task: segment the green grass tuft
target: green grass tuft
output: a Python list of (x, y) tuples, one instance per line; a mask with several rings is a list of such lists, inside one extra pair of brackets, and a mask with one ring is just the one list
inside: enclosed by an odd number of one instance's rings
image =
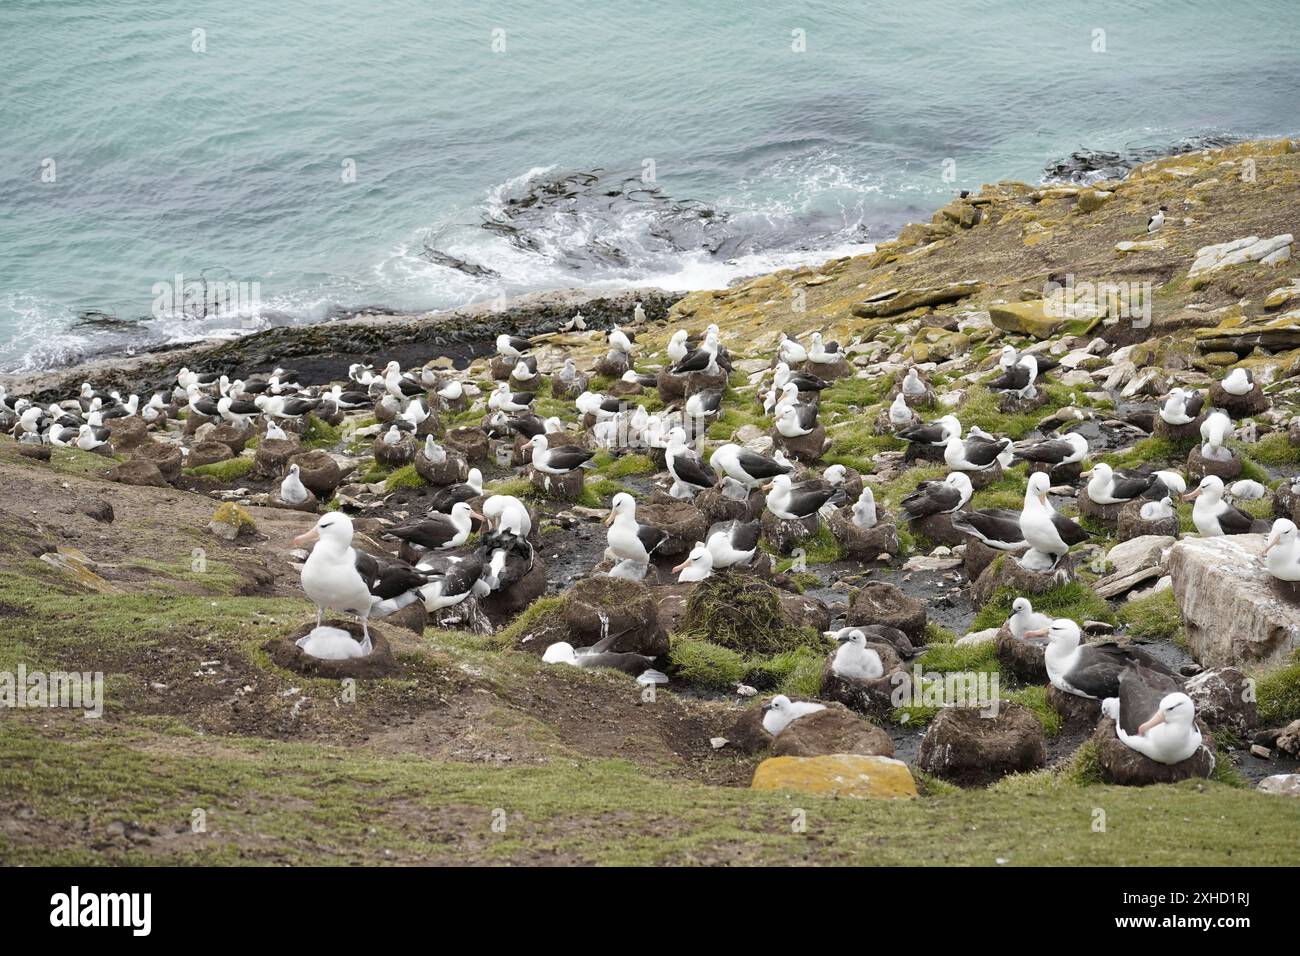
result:
[[(1108, 603), (1083, 582), (1070, 582), (1063, 586), (1040, 594), (1029, 596), (1034, 609), (1053, 616), (1070, 618), (1078, 622), (1089, 620), (1114, 622), (1115, 616)], [(975, 631), (1001, 626), (1009, 616), (1012, 602), (1021, 595), (1009, 588), (999, 588), (976, 616), (970, 630)]]
[(223, 482), (229, 482), (237, 480), (248, 474), (253, 468), (255, 464), (254, 459), (246, 457), (237, 457), (224, 461), (214, 463), (193, 468), (185, 469), (185, 473), (192, 476), (210, 477)]
[(1260, 722), (1266, 725), (1280, 725), (1300, 718), (1300, 650), (1293, 655), (1292, 662), (1273, 668), (1256, 676), (1256, 697)]
[(423, 487), (427, 482), (418, 474), (413, 464), (409, 464), (393, 471), (385, 480), (385, 489), (390, 492), (405, 488), (416, 488)]
[(669, 657), (674, 676), (694, 686), (719, 691), (730, 690), (743, 680), (748, 669), (744, 656), (735, 650), (706, 640), (686, 638), (674, 638)]
[(1183, 632), (1183, 621), (1171, 587), (1150, 596), (1129, 600), (1119, 608), (1117, 616), (1120, 623), (1125, 625), (1130, 636), (1141, 638), (1179, 640)]
[(341, 428), (329, 424), (313, 415), (308, 415), (307, 425), (301, 437), (301, 447), (306, 450), (333, 447), (341, 441), (342, 437)]
[(690, 623), (679, 635), (710, 641), (743, 653), (775, 654), (803, 645), (825, 648), (825, 637), (811, 628), (805, 629), (795, 627), (785, 615), (777, 588), (751, 575), (722, 573), (713, 575), (695, 587), (688, 598), (684, 620)]

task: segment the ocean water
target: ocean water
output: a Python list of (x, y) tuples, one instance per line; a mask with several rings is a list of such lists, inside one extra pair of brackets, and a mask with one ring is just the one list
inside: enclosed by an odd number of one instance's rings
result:
[[(716, 287), (742, 276), (856, 250), (929, 213), (956, 191), (1000, 178), (1040, 179), (1046, 167), (1079, 149), (1162, 149), (1189, 138), (1288, 135), (1298, 130), (1300, 5), (1293, 0), (1094, 0), (1033, 5), (1020, 0), (716, 3), (455, 2), (448, 0), (5, 0), (0, 5), (0, 370), (43, 368), (102, 352), (323, 319), (360, 305), (424, 310), (543, 288), (647, 283), (682, 289)], [(196, 290), (225, 288), (221, 312), (182, 299)]]

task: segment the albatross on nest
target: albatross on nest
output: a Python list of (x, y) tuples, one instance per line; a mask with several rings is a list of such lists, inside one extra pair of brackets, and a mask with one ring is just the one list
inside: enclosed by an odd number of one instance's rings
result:
[(1139, 665), (1133, 665), (1120, 674), (1118, 695), (1103, 700), (1102, 711), (1116, 722), (1116, 736), (1127, 747), (1161, 764), (1176, 764), (1193, 756), (1202, 745), (1202, 736), (1196, 722), (1194, 704), (1172, 677)]
[(802, 717), (826, 709), (824, 704), (809, 702), (794, 702), (784, 695), (777, 695), (767, 704), (762, 707), (763, 715), (762, 724), (765, 730), (774, 737), (780, 734), (791, 722)]
[(771, 458), (748, 450), (734, 443), (720, 445), (712, 454), (709, 459), (711, 466), (750, 488), (761, 485), (782, 474), (789, 474), (793, 469), (789, 466), (780, 464)]
[(1224, 487), (1221, 479), (1213, 475), (1206, 475), (1195, 490), (1183, 496), (1185, 500), (1195, 501), (1192, 517), (1194, 525), (1202, 535), (1207, 537), (1251, 533), (1257, 525), (1257, 519), (1223, 500)]
[(593, 456), (594, 452), (576, 446), (564, 445), (551, 448), (546, 435), (537, 435), (522, 447), (524, 451), (532, 451), (531, 463), (534, 469), (545, 474), (554, 475), (563, 475), (585, 465)]
[(712, 567), (718, 569), (747, 564), (752, 561), (757, 551), (761, 530), (760, 522), (754, 521), (749, 522), (735, 520), (716, 523), (710, 527), (706, 535), (706, 545), (712, 557)]
[(837, 638), (839, 644), (831, 663), (831, 670), (835, 676), (848, 680), (873, 680), (884, 676), (884, 666), (879, 654), (875, 649), (866, 647), (866, 638), (862, 629), (852, 629)]
[(1081, 645), (1081, 629), (1074, 621), (1059, 617), (1048, 627), (1028, 631), (1025, 636), (1030, 639), (1047, 637), (1049, 642), (1045, 655), (1046, 670), (1053, 686), (1066, 693), (1091, 699), (1103, 699), (1118, 695), (1120, 674), (1130, 665), (1137, 663), (1169, 675), (1168, 668), (1138, 648), (1118, 645), (1114, 640)]
[(636, 500), (627, 492), (620, 492), (612, 498), (610, 513), (605, 522), (609, 529), (607, 535), (607, 552), (619, 560), (630, 560), (640, 564), (648, 564), (654, 552), (668, 539), (669, 535), (661, 529), (638, 523), (636, 516)]
[(1049, 479), (1046, 474), (1039, 472), (1031, 475), (1027, 485), (1024, 507), (1019, 520), (1021, 533), (1032, 549), (1022, 559), (1022, 566), (1044, 570), (1043, 565), (1053, 567), (1072, 545), (1081, 543), (1091, 536), (1078, 523), (1056, 512), (1048, 500)]
[(1116, 475), (1109, 464), (1099, 463), (1082, 476), (1090, 478), (1086, 487), (1089, 499), (1095, 504), (1102, 505), (1126, 503), (1141, 498), (1151, 486), (1154, 478), (1149, 475), (1138, 477)]
[(968, 476), (960, 472), (952, 472), (942, 481), (926, 481), (919, 484), (914, 492), (902, 500), (903, 519), (908, 520), (926, 517), (931, 515), (952, 513), (963, 507), (970, 499), (973, 492), (973, 487)]
[(844, 495), (841, 489), (818, 482), (812, 482), (793, 485), (789, 475), (779, 475), (767, 486), (766, 507), (778, 518), (785, 520), (799, 520), (816, 515), (823, 505)]
[[(320, 628), (325, 607), (357, 616), (363, 628), (364, 640), (357, 653), (347, 656), (364, 656), (370, 652), (369, 618), (393, 613), (418, 599), (418, 588), (427, 583), (425, 575), (403, 562), (388, 558), (379, 558), (352, 547), (353, 527), (351, 519), (343, 512), (332, 512), (321, 517), (312, 529), (293, 540), (300, 547), (313, 546), (301, 572), (301, 581), (305, 594), (318, 608), (317, 628)], [(308, 635), (299, 641), (300, 646), (312, 636)]]
[(1273, 524), (1263, 552), (1265, 559), (1265, 566), (1270, 575), (1281, 581), (1291, 583), (1300, 581), (1300, 535), (1297, 531), (1297, 526), (1290, 519), (1276, 519)]

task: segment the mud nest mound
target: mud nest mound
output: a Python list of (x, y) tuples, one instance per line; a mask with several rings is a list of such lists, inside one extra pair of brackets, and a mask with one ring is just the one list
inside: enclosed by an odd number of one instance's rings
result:
[(825, 649), (824, 637), (814, 629), (796, 626), (785, 614), (778, 590), (772, 585), (749, 574), (737, 573), (713, 574), (694, 588), (687, 601), (681, 635), (707, 640), (743, 653), (774, 654), (803, 645)]
[[(306, 676), (330, 679), (359, 678), (375, 678), (387, 676), (395, 671), (397, 667), (391, 646), (383, 631), (372, 622), (369, 627), (372, 643), (372, 653), (366, 656), (339, 660), (329, 660), (313, 657), (297, 646), (296, 641), (316, 628), (315, 620), (302, 623), (287, 635), (270, 639), (262, 645), (275, 664)], [(356, 621), (324, 620), (323, 625), (346, 630), (360, 643), (364, 632)]]

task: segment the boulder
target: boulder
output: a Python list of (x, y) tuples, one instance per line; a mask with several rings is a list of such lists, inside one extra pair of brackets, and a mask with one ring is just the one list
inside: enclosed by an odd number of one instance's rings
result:
[(1048, 677), (1045, 665), (1045, 647), (1014, 636), (1006, 623), (996, 632), (996, 651), (1001, 672), (1024, 684), (1047, 684)]
[(1032, 711), (1016, 702), (1000, 701), (996, 716), (986, 716), (988, 711), (973, 707), (944, 707), (929, 726), (921, 742), (916, 762), (918, 768), (961, 786), (985, 786), (1009, 774), (1028, 772), (1042, 767), (1046, 760), (1045, 738), (1041, 724)]
[(1123, 744), (1117, 736), (1115, 723), (1110, 717), (1102, 717), (1091, 739), (1097, 748), (1099, 770), (1103, 782), (1116, 785), (1139, 786), (1162, 783), (1173, 783), (1192, 778), (1208, 778), (1214, 766), (1215, 756), (1213, 739), (1204, 724), (1198, 721), (1203, 737), (1202, 747), (1189, 758), (1176, 764), (1159, 763)]
[(207, 527), (210, 533), (223, 540), (232, 542), (242, 536), (253, 536), (257, 531), (255, 522), (245, 509), (231, 501), (220, 505), (214, 513)]
[(1122, 543), (1147, 537), (1167, 538), (1171, 545), (1180, 533), (1180, 524), (1176, 513), (1168, 518), (1151, 520), (1144, 519), (1141, 515), (1141, 509), (1143, 502), (1139, 500), (1128, 503), (1121, 508), (1116, 523), (1117, 538)]
[(1240, 477), (1243, 467), (1240, 457), (1231, 453), (1226, 459), (1208, 458), (1203, 455), (1201, 446), (1198, 442), (1189, 452), (1186, 469), (1189, 483), (1194, 485), (1207, 475), (1215, 475), (1227, 483)]
[(614, 653), (635, 653), (653, 657), (663, 656), (669, 649), (668, 635), (660, 622), (656, 604), (650, 590), (640, 583), (615, 578), (594, 576), (580, 580), (567, 592), (564, 613), (570, 643), (575, 647), (587, 647), (613, 635), (613, 639), (606, 649)]
[(301, 450), (297, 439), (270, 439), (262, 438), (255, 451), (253, 476), (260, 478), (273, 478), (287, 474), (290, 458)]
[(1256, 789), (1261, 792), (1270, 794), (1300, 797), (1300, 773), (1271, 775), (1260, 781)]
[(290, 456), (288, 464), (299, 464), (299, 476), (304, 486), (315, 494), (322, 500), (328, 500), (342, 481), (343, 473), (335, 459), (325, 451), (317, 449), (296, 453)]
[(228, 446), (218, 441), (202, 441), (194, 446), (190, 451), (185, 461), (186, 467), (197, 468), (230, 460), (235, 457), (235, 452)]
[(765, 507), (760, 520), (764, 539), (780, 554), (790, 554), (803, 543), (817, 534), (820, 527), (820, 519), (817, 514), (805, 519), (789, 520), (779, 518)]
[(900, 550), (896, 526), (892, 518), (880, 514), (877, 524), (869, 529), (861, 529), (852, 521), (852, 507), (845, 507), (834, 512), (828, 522), (831, 533), (839, 543), (847, 557), (869, 561), (882, 554), (897, 555)]
[(1171, 548), (1168, 564), (1173, 589), (1185, 626), (1188, 648), (1197, 661), (1209, 667), (1285, 663), (1300, 644), (1300, 603), (1280, 595), (1261, 559), (1265, 536), (1252, 534), (1201, 538), (1185, 538)]
[(1253, 682), (1235, 667), (1221, 667), (1206, 670), (1188, 679), (1183, 690), (1193, 701), (1197, 716), (1213, 728), (1228, 727), (1239, 737), (1245, 738), (1259, 725)]
[(852, 598), (846, 614), (846, 626), (858, 626), (878, 624), (896, 628), (904, 633), (916, 647), (925, 644), (927, 617), (925, 603), (905, 593), (901, 588), (886, 582), (870, 582), (861, 588)]
[(669, 535), (656, 552), (658, 556), (673, 558), (689, 554), (696, 542), (702, 542), (707, 534), (709, 522), (691, 500), (677, 499), (657, 491), (650, 501), (640, 504), (637, 509), (637, 520), (641, 523), (660, 529)]
[(1113, 568), (1113, 575), (1123, 576), (1132, 574), (1146, 568), (1163, 568), (1163, 554), (1176, 543), (1176, 536), (1149, 535), (1132, 538), (1114, 546), (1106, 553), (1106, 560)]
[(1057, 314), (1058, 310), (1042, 299), (1024, 302), (995, 303), (988, 306), (989, 317), (995, 327), (1004, 331), (1033, 337), (1041, 340), (1052, 337), (1067, 326), (1070, 322), (1062, 315)]
[(852, 307), (852, 313), (859, 318), (883, 318), (904, 313), (916, 308), (951, 303), (974, 294), (980, 290), (982, 284), (976, 280), (964, 280), (940, 286), (919, 288), (907, 290), (891, 289), (873, 296)]
[(168, 487), (168, 483), (162, 474), (157, 464), (152, 461), (139, 459), (133, 459), (115, 464), (104, 475), (110, 481), (130, 485), (141, 486)]
[(151, 462), (155, 465), (162, 476), (168, 482), (174, 482), (181, 477), (183, 465), (183, 457), (179, 445), (169, 444), (149, 440), (134, 447), (129, 454), (129, 458)]
[(813, 462), (820, 459), (828, 444), (824, 426), (819, 422), (808, 434), (796, 437), (785, 437), (774, 425), (768, 433), (777, 449), (781, 449), (789, 456), (803, 462)]
[(915, 783), (906, 764), (889, 757), (836, 754), (813, 757), (775, 756), (764, 761), (756, 768), (751, 786), (754, 790), (778, 790), (861, 799), (912, 798), (918, 796)]
[(849, 754), (892, 757), (895, 753), (892, 740), (886, 731), (854, 714), (838, 703), (831, 703), (826, 708), (793, 721), (770, 744), (772, 756), (810, 757), (831, 754)]

